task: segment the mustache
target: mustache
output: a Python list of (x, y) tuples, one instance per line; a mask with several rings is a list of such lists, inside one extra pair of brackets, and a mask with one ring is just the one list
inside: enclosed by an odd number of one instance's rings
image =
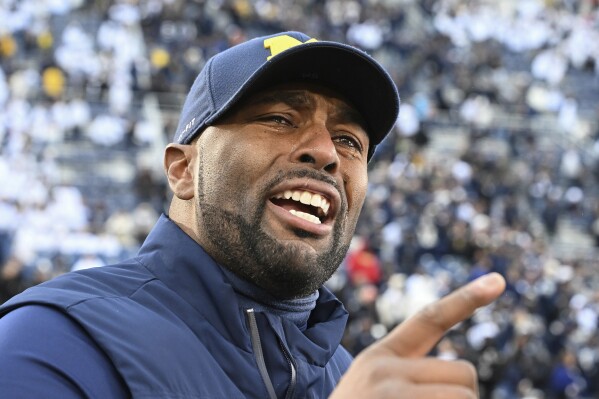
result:
[(265, 189), (267, 191), (272, 189), (279, 184), (286, 180), (294, 178), (308, 178), (319, 181), (323, 182), (332, 186), (337, 190), (341, 197), (343, 202), (345, 202), (345, 198), (344, 193), (337, 181), (334, 178), (327, 174), (313, 169), (296, 169), (291, 171), (283, 172), (278, 172), (274, 179), (270, 181)]

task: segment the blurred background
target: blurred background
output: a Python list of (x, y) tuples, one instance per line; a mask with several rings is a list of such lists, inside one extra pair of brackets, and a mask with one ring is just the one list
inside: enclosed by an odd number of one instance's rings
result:
[(421, 0), (219, 0), (0, 0), (0, 302), (28, 287), (68, 271), (104, 265), (133, 255), (166, 205), (169, 196), (161, 165), (163, 148), (173, 137), (184, 96), (209, 56), (251, 37), (296, 29), (316, 38), (348, 42), (370, 53), (390, 70), (402, 97), (401, 115), (393, 132), (379, 148), (371, 165), (369, 193), (348, 257), (327, 285), (344, 301), (351, 315), (344, 343), (354, 355), (423, 306), (482, 274), (495, 270), (506, 277), (509, 287), (501, 299), (451, 331), (440, 343), (433, 356), (470, 359), (478, 368), (482, 398), (599, 398), (599, 125), (599, 1), (595, 0)]

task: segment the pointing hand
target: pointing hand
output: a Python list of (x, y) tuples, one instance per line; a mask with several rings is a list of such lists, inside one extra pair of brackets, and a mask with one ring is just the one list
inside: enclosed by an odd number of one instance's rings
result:
[(385, 337), (365, 350), (356, 358), (331, 395), (331, 399), (354, 398), (389, 398), (426, 399), (441, 398), (445, 399), (478, 398), (477, 374), (473, 365), (463, 360), (449, 361), (426, 356), (448, 330), (456, 324), (468, 318), (480, 307), (486, 306), (501, 295), (505, 288), (505, 281), (498, 273), (490, 273), (458, 289), (440, 300), (429, 305), (394, 329)]

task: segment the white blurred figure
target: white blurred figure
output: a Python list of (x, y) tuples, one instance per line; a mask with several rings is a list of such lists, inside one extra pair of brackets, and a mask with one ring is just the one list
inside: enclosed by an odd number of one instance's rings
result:
[(473, 326), (469, 328), (466, 335), (467, 340), (471, 347), (477, 350), (481, 350), (487, 340), (496, 337), (500, 331), (499, 327), (493, 319), (493, 315), (489, 312), (484, 310), (475, 314), (472, 319), (473, 323)]
[(356, 44), (357, 46), (370, 51), (378, 49), (382, 45), (384, 38), (384, 33), (379, 24), (373, 21), (367, 21), (360, 23), (352, 24), (348, 30), (347, 35), (348, 41)]
[(566, 132), (570, 134), (575, 133), (578, 129), (579, 125), (578, 110), (578, 103), (576, 99), (570, 97), (566, 97), (563, 101), (558, 113), (558, 121), (561, 128)]
[(403, 232), (401, 224), (397, 220), (393, 220), (385, 225), (381, 231), (382, 244), (381, 242), (381, 261), (388, 263), (393, 263), (395, 260), (395, 256), (397, 248), (403, 243)]
[(560, 171), (562, 175), (566, 178), (571, 180), (576, 179), (581, 175), (583, 168), (581, 157), (579, 151), (573, 148), (568, 148), (564, 153), (561, 160), (560, 165)]
[(7, 80), (6, 81), (6, 76), (1, 66), (0, 67), (0, 107), (4, 106), (6, 103), (10, 95), (10, 92)]
[(89, 75), (96, 72), (98, 67), (98, 58), (95, 51), (92, 37), (77, 23), (70, 23), (63, 31), (61, 43), (55, 51), (55, 58), (59, 66), (64, 70), (73, 76), (84, 75)]
[(488, 97), (481, 95), (472, 95), (467, 98), (462, 105), (460, 109), (460, 115), (463, 120), (476, 126), (482, 128), (490, 126), (494, 116), (493, 107)]
[(126, 125), (125, 120), (119, 117), (107, 114), (102, 114), (93, 119), (93, 120), (88, 127), (87, 132), (88, 136), (94, 143), (109, 147), (122, 141), (126, 133)]
[(65, 230), (70, 231), (82, 231), (88, 226), (88, 210), (84, 202), (83, 197), (78, 188), (70, 186), (59, 186), (52, 189), (52, 200), (48, 206), (47, 213), (52, 218), (54, 226), (64, 226)]
[(553, 49), (544, 50), (537, 54), (533, 60), (531, 66), (531, 72), (535, 78), (548, 82), (551, 86), (558, 86), (565, 76), (568, 68), (568, 59), (557, 49), (553, 48)]
[(406, 299), (405, 304), (406, 314), (406, 318), (413, 315), (425, 306), (439, 299), (440, 297), (436, 280), (433, 277), (418, 271), (406, 278), (405, 289), (405, 295)]
[(89, 253), (80, 257), (72, 266), (71, 271), (75, 271), (87, 269), (104, 266), (105, 263), (97, 254)]
[(457, 160), (451, 167), (451, 173), (454, 178), (463, 186), (469, 184), (472, 178), (473, 173), (472, 168), (470, 164), (466, 162), (461, 160)]
[(408, 103), (405, 103), (400, 106), (400, 111), (396, 126), (398, 128), (400, 135), (406, 137), (410, 137), (416, 134), (420, 129), (420, 121), (418, 115), (417, 109), (412, 105)]
[(83, 131), (85, 127), (89, 124), (92, 118), (92, 114), (91, 109), (89, 104), (86, 100), (77, 98), (72, 100), (68, 104), (68, 112), (70, 113), (69, 122), (67, 126), (68, 129), (79, 129)]
[(407, 312), (407, 303), (404, 290), (405, 288), (406, 275), (399, 273), (397, 273), (390, 276), (388, 282), (387, 287), (384, 292), (380, 294), (376, 301), (376, 309), (380, 320), (388, 330), (402, 322), (406, 318)]

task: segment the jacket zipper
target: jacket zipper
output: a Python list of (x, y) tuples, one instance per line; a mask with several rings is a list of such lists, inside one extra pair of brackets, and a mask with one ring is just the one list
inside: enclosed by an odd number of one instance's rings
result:
[(292, 398), (296, 383), (296, 369), (293, 361), (290, 354), (284, 346), (279, 340), (279, 345), (284, 354), (290, 368), (290, 382), (285, 399), (290, 399)]
[[(262, 349), (260, 335), (256, 321), (254, 309), (247, 309), (246, 313), (250, 330), (250, 336), (253, 349), (259, 371), (267, 389), (270, 399), (277, 399), (276, 393), (267, 370)], [(294, 363), (290, 355), (279, 340), (279, 345), (290, 367), (291, 373), (291, 377), (290, 384), (287, 390), (286, 399), (290, 399), (292, 396), (295, 388), (297, 376)]]
[(247, 309), (246, 312), (250, 329), (250, 333), (251, 341), (259, 371), (267, 389), (270, 399), (277, 399), (276, 394), (267, 370), (261, 345), (261, 341), (255, 317), (254, 309)]

